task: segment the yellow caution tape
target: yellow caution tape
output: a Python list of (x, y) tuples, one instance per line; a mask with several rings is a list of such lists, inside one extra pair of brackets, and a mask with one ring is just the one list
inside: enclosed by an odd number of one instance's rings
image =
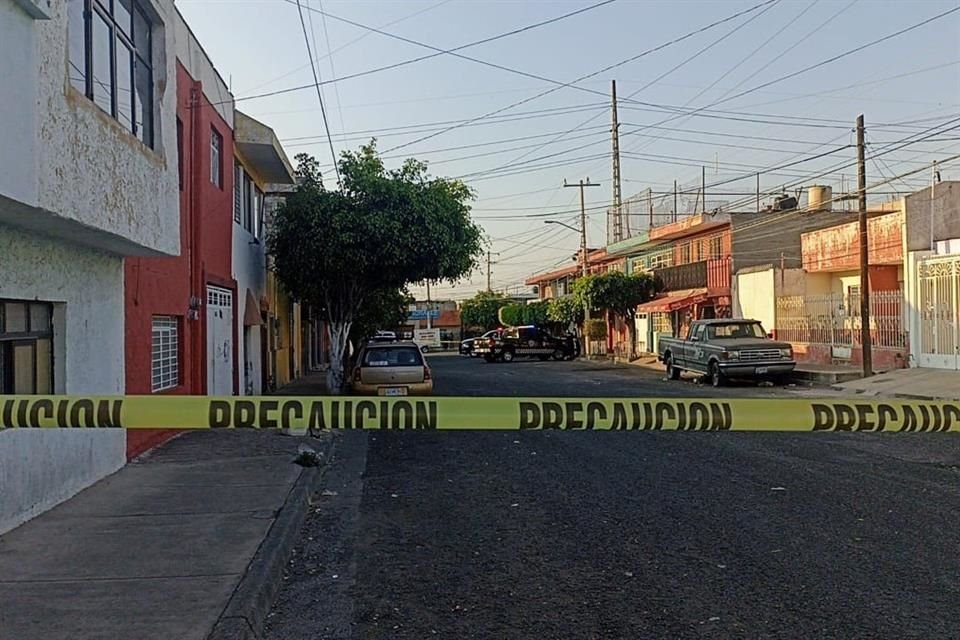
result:
[(194, 429), (217, 428), (303, 429), (526, 430), (535, 429), (583, 430), (757, 431), (782, 432), (838, 431), (905, 432), (960, 431), (960, 403), (929, 401), (877, 401), (778, 399), (556, 398), (490, 398), (270, 397), (128, 396), (122, 397), (0, 396), (0, 428), (59, 428)]

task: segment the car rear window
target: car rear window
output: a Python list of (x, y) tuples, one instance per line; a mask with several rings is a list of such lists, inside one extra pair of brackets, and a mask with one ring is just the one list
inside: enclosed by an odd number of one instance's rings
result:
[(404, 346), (394, 346), (392, 347), (381, 347), (369, 349), (364, 354), (362, 365), (368, 367), (414, 366), (422, 366), (423, 362), (421, 355), (418, 349), (414, 347)]

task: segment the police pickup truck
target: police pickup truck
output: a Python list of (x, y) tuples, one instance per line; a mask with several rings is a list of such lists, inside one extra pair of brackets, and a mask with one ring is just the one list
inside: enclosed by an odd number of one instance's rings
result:
[(567, 360), (575, 358), (578, 354), (578, 341), (571, 336), (559, 338), (552, 335), (540, 327), (531, 325), (507, 328), (498, 334), (485, 339), (478, 339), (473, 346), (473, 351), (488, 362), (502, 361), (510, 362), (519, 357), (535, 357), (545, 361), (551, 358), (557, 360)]
[(695, 321), (691, 324), (686, 338), (660, 338), (658, 348), (658, 359), (664, 363), (669, 377), (675, 381), (685, 370), (705, 375), (714, 387), (722, 386), (727, 379), (741, 378), (758, 380), (783, 377), (795, 368), (791, 344), (772, 340), (768, 337), (759, 321), (742, 319), (712, 319)]

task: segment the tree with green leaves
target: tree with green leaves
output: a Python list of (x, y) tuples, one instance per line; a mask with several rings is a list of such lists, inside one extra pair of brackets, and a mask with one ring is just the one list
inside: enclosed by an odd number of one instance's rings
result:
[(342, 391), (344, 384), (344, 352), (355, 323), (363, 319), (363, 307), (376, 308), (382, 296), (394, 296), (408, 285), (426, 280), (454, 282), (476, 268), (482, 248), (480, 228), (470, 220), (471, 190), (461, 181), (430, 176), (424, 163), (408, 158), (398, 169), (387, 169), (378, 155), (374, 141), (355, 152), (343, 152), (338, 162), (343, 188), (337, 192), (325, 189), (316, 161), (308, 156), (298, 156), (298, 186), (278, 209), (268, 232), (268, 246), (272, 259), (272, 267), (283, 286), (295, 298), (320, 310), (331, 331), (331, 365), (327, 383), (332, 393)]
[(594, 310), (608, 311), (624, 320), (629, 333), (629, 356), (632, 360), (635, 356), (636, 330), (635, 320), (637, 306), (654, 298), (663, 288), (659, 279), (648, 273), (639, 273), (628, 275), (620, 271), (609, 271), (604, 273), (581, 278), (574, 282), (573, 290), (574, 296), (580, 304)]
[(477, 329), (482, 332), (493, 329), (499, 326), (498, 312), (501, 307), (510, 304), (510, 299), (501, 294), (487, 291), (479, 292), (473, 297), (462, 302), (460, 309), (461, 322), (466, 327)]
[(543, 326), (550, 323), (547, 312), (548, 308), (548, 304), (545, 300), (529, 303), (514, 303), (506, 305), (500, 309), (500, 318), (504, 324), (511, 326), (517, 326), (532, 325)]
[(584, 312), (584, 305), (573, 296), (563, 296), (565, 297), (554, 298), (549, 301), (547, 309), (547, 316), (550, 321), (567, 329), (571, 324), (579, 326), (583, 322)]
[(360, 307), (352, 325), (349, 340), (355, 349), (375, 335), (379, 329), (391, 330), (401, 326), (406, 322), (409, 315), (409, 309), (416, 299), (405, 289), (392, 288), (373, 291)]

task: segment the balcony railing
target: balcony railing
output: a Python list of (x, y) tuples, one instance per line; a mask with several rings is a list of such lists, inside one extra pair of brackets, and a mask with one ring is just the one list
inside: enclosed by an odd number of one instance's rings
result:
[(666, 290), (671, 291), (699, 288), (722, 289), (730, 289), (730, 258), (720, 258), (661, 268), (654, 271), (660, 277)]

